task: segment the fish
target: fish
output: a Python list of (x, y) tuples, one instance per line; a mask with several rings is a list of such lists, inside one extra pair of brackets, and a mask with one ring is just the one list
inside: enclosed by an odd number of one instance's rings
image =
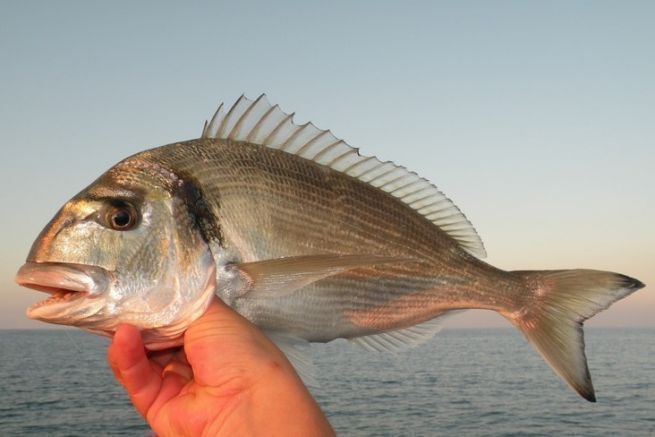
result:
[(298, 348), (309, 343), (323, 343), (342, 338), (369, 350), (395, 352), (421, 344), (435, 335), (444, 316), (471, 308), (497, 311), (519, 330), (552, 368), (578, 394), (592, 403), (596, 398), (584, 351), (583, 321), (644, 286), (639, 280), (617, 273), (585, 269), (530, 271), (505, 271), (482, 261), (487, 252), (479, 236), (462, 211), (431, 182), (397, 164), (361, 154), (358, 149), (311, 123), (296, 125), (293, 115), (270, 103), (264, 94), (253, 100), (242, 95), (227, 111), (222, 105), (204, 125), (200, 138), (152, 148), (123, 159), (63, 205), (37, 237), (15, 279), (19, 285), (48, 293), (50, 297), (27, 308), (28, 318), (76, 327), (110, 337), (121, 322), (140, 327), (146, 348), (156, 350), (181, 346), (185, 329), (203, 313), (215, 295), (274, 339), (294, 362)]

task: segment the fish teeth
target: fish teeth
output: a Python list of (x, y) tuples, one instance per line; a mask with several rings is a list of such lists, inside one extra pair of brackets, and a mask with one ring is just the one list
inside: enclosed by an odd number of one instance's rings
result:
[(37, 302), (31, 306), (32, 309), (51, 304), (56, 303), (73, 300), (78, 297), (81, 292), (72, 291), (56, 290), (58, 291), (51, 292), (51, 296), (41, 301)]

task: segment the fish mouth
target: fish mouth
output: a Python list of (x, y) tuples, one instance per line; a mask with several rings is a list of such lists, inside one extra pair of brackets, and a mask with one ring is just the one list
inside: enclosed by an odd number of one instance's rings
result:
[(19, 269), (15, 279), (17, 284), (24, 287), (47, 293), (49, 297), (30, 306), (27, 310), (27, 316), (32, 319), (37, 319), (52, 323), (65, 324), (76, 324), (80, 319), (98, 311), (92, 311), (97, 305), (89, 305), (107, 289), (109, 282), (109, 272), (99, 267), (87, 265), (63, 263), (44, 262), (40, 263), (28, 262)]

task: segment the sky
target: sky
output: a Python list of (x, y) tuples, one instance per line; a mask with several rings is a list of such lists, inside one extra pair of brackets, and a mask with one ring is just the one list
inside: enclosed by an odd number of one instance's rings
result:
[[(653, 174), (655, 163), (655, 3), (646, 1), (480, 1), (182, 2), (1, 2), (0, 7), (0, 126), (2, 154), (0, 181), (3, 207), (0, 216), (0, 328), (45, 328), (51, 326), (25, 319), (24, 309), (43, 295), (14, 285), (13, 278), (36, 236), (61, 205), (120, 159), (147, 148), (200, 136), (202, 124), (222, 101), (230, 104), (243, 93), (252, 98), (264, 92), (287, 112), (296, 111), (298, 122), (312, 121), (367, 153), (397, 162), (431, 180), (462, 209), (484, 240), (490, 263), (504, 269), (590, 268), (615, 271), (640, 279), (648, 286), (587, 322), (590, 326), (655, 326), (655, 185)], [(470, 311), (449, 319), (449, 327), (501, 327), (509, 324), (493, 312)]]

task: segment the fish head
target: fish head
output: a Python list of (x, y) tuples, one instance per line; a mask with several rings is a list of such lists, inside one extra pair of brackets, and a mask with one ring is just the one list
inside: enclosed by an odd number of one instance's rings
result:
[(190, 323), (204, 312), (215, 290), (215, 265), (208, 242), (206, 209), (202, 211), (203, 199), (197, 185), (156, 164), (136, 159), (128, 159), (115, 166), (64, 205), (38, 236), (16, 278), (19, 285), (47, 292), (51, 297), (28, 307), (27, 317), (52, 323), (76, 326), (95, 333), (110, 335), (120, 323), (130, 323), (140, 328), (147, 347), (155, 349), (181, 344), (181, 336)]

